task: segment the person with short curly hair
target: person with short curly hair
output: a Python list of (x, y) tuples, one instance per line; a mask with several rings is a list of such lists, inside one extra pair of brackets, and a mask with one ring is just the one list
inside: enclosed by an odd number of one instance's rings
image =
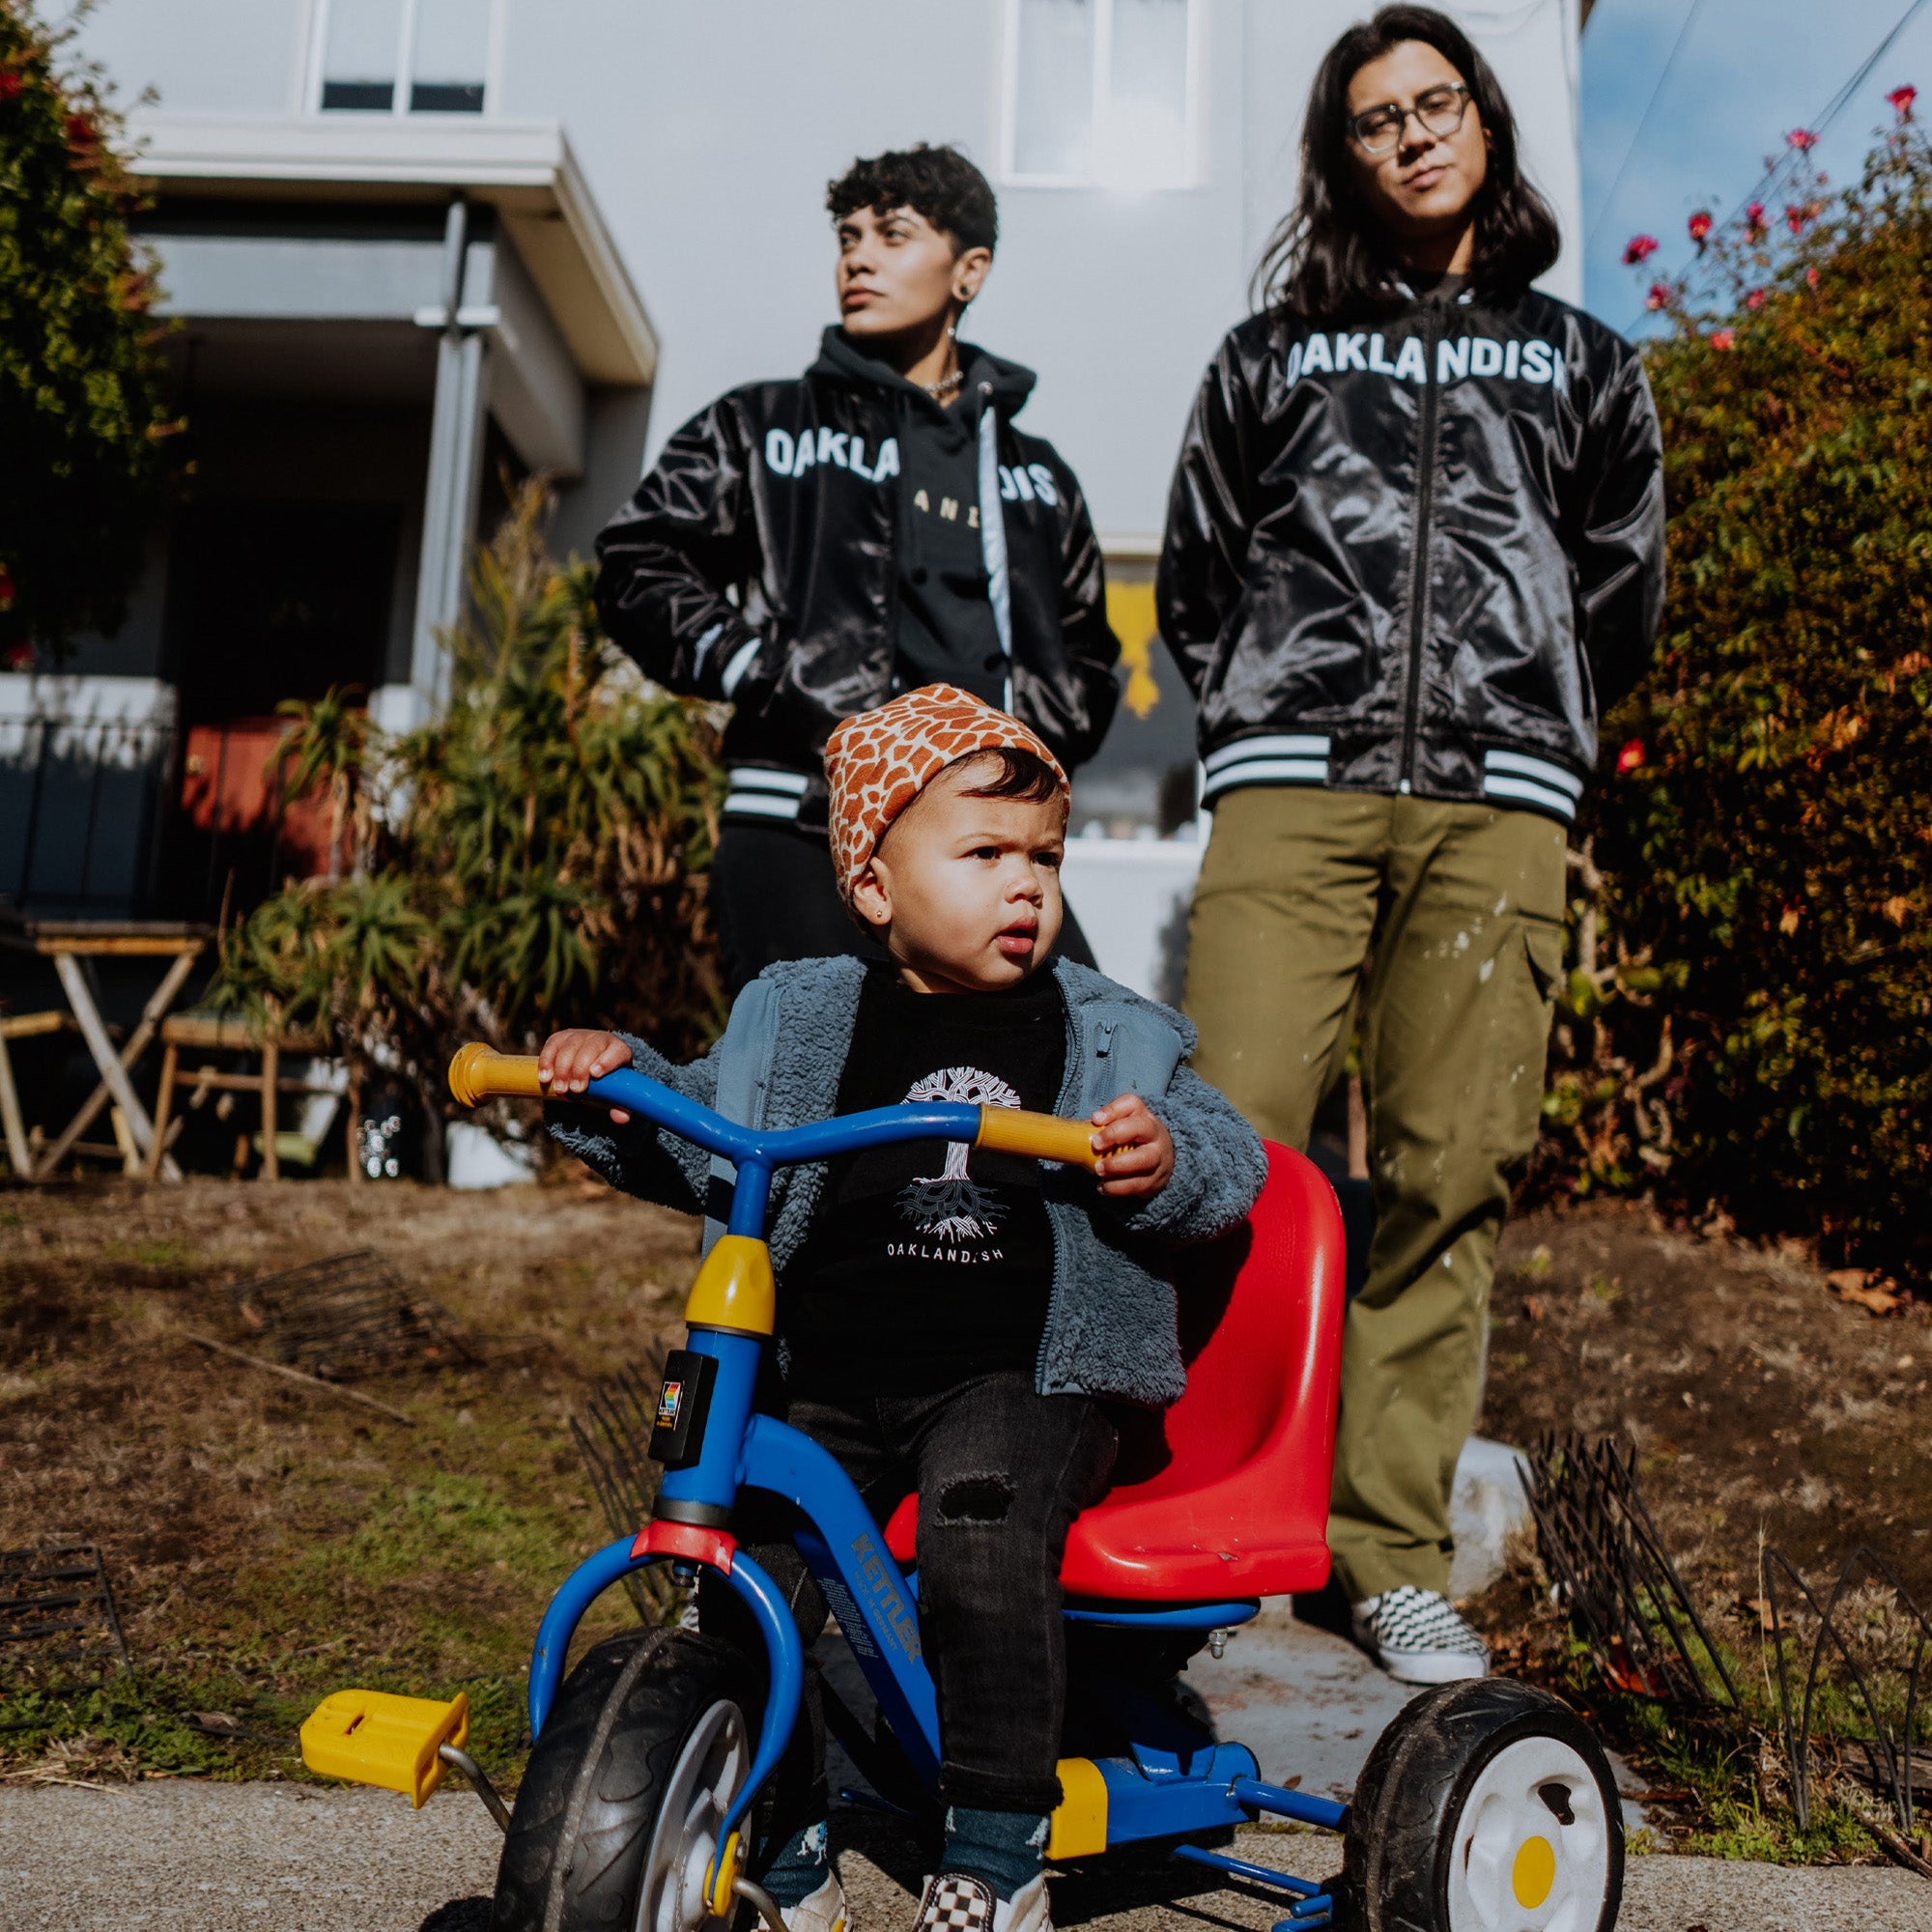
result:
[[(991, 269), (999, 233), (996, 198), (981, 172), (952, 147), (921, 145), (859, 159), (826, 190), (838, 244), (835, 282), (840, 323), (825, 330), (818, 358), (801, 379), (753, 383), (728, 392), (682, 428), (599, 538), (598, 608), (607, 632), (662, 686), (733, 705), (724, 743), (728, 782), (709, 897), (731, 992), (778, 960), (876, 951), (839, 903), (827, 844), (823, 747), (838, 723), (908, 690), (944, 681), (1020, 718), (1070, 770), (1096, 751), (1115, 710), (1118, 644), (1106, 621), (1102, 559), (1078, 482), (1052, 446), (1013, 423), (1036, 384), (1034, 373), (958, 339), (958, 325)], [(1060, 951), (1088, 965), (1092, 955), (1069, 916)]]

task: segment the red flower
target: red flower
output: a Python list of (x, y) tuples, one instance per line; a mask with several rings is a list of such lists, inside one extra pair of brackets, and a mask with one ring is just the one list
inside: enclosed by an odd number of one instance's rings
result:
[(1714, 331), (1710, 339), (1713, 348), (1721, 352), (1728, 352), (1734, 350), (1736, 342), (1736, 333), (1733, 328), (1724, 327)]
[(1801, 153), (1806, 153), (1815, 146), (1819, 138), (1818, 134), (1814, 131), (1800, 128), (1789, 132), (1786, 137), (1789, 146)]
[(1766, 291), (1761, 288), (1750, 290), (1746, 298), (1746, 305), (1748, 310), (1755, 311), (1762, 307), (1766, 299)]
[(1746, 212), (1747, 226), (1753, 235), (1762, 235), (1766, 227), (1764, 203), (1752, 200), (1747, 206)]
[(24, 83), (19, 72), (11, 67), (0, 67), (0, 100), (10, 100), (18, 97), (22, 91)]
[(65, 131), (71, 148), (78, 149), (92, 147), (98, 139), (98, 129), (83, 114), (71, 113), (66, 117)]
[(1645, 761), (1645, 748), (1641, 739), (1633, 739), (1628, 741), (1621, 747), (1616, 761), (1615, 769), (1618, 775), (1624, 775), (1641, 766)]
[(1818, 286), (1819, 278), (1819, 270), (1815, 266), (1807, 269), (1805, 278), (1808, 287), (1814, 289)]
[(31, 672), (35, 667), (36, 653), (33, 644), (19, 643), (13, 646), (7, 651), (4, 661), (7, 669), (16, 673)]
[(1715, 225), (1713, 217), (1708, 211), (1698, 211), (1690, 217), (1687, 225), (1689, 234), (1693, 242), (1701, 246)]
[(1892, 105), (1900, 120), (1911, 120), (1917, 90), (1913, 85), (1903, 85), (1889, 92), (1885, 99)]
[(1656, 252), (1661, 244), (1655, 237), (1640, 234), (1630, 241), (1623, 255), (1623, 260), (1626, 266), (1640, 265)]
[(1666, 307), (1670, 298), (1671, 291), (1667, 283), (1660, 281), (1652, 284), (1646, 297), (1645, 307), (1653, 312)]
[(1810, 209), (1804, 206), (1787, 204), (1785, 208), (1785, 216), (1789, 230), (1794, 235), (1801, 233), (1811, 213)]

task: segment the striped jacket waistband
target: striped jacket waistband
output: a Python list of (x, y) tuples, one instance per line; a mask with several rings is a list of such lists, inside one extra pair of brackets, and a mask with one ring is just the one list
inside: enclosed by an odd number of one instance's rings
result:
[(1247, 737), (1209, 753), (1204, 761), (1203, 803), (1210, 803), (1224, 791), (1256, 784), (1305, 783), (1321, 784), (1327, 781), (1330, 739), (1324, 734), (1296, 733)]
[(740, 765), (727, 768), (727, 790), (723, 809), (724, 814), (797, 821), (810, 780), (807, 774), (774, 768)]
[[(1222, 795), (1244, 787), (1301, 784), (1321, 786), (1331, 781), (1331, 738), (1322, 733), (1277, 733), (1246, 737), (1213, 751), (1203, 761), (1202, 803), (1211, 806)], [(1501, 806), (1531, 808), (1569, 822), (1575, 819), (1584, 781), (1556, 762), (1524, 753), (1492, 748), (1483, 753), (1482, 796)]]

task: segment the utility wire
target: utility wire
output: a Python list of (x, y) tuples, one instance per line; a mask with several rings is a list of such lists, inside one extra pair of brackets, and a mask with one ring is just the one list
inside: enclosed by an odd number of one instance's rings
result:
[[(1928, 0), (1910, 0), (1903, 13), (1824, 107), (1815, 120), (1805, 125), (1821, 138), (1858, 93), (1877, 65), (1918, 13), (1928, 4)], [(1730, 228), (1752, 201), (1761, 199), (1795, 159), (1797, 151), (1789, 148), (1774, 159), (1756, 183), (1741, 197), (1719, 227)], [(1625, 334), (1641, 325), (1645, 311), (1640, 310), (1625, 327)]]
[(1619, 166), (1585, 242), (1585, 253), (1592, 247), (1613, 210), (1620, 189), (1667, 80), (1684, 47), (1693, 24), (1704, 4), (1704, 0), (1691, 0), (1668, 56), (1658, 75), (1634, 130), (1620, 159)]
[[(1814, 122), (1807, 124), (1811, 131), (1822, 137), (1860, 90), (1877, 65), (1928, 0), (1911, 0), (1902, 14), (1832, 99)], [(1776, 158), (1756, 184), (1736, 203), (1724, 226), (1735, 220), (1752, 201), (1766, 194), (1779, 175), (1793, 163), (1797, 151), (1789, 148)]]

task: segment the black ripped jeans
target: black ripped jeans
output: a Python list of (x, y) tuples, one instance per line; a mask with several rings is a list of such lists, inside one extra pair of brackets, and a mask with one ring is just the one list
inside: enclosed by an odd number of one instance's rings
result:
[[(946, 1801), (982, 1809), (1047, 1813), (1061, 1801), (1057, 1776), (1067, 1681), (1059, 1570), (1071, 1520), (1104, 1492), (1118, 1446), (1115, 1431), (1098, 1405), (1085, 1398), (1037, 1395), (1030, 1372), (984, 1376), (936, 1395), (903, 1398), (787, 1397), (773, 1410), (834, 1454), (882, 1524), (909, 1490), (919, 1492), (918, 1564), (920, 1636), (936, 1686), (942, 1754), (941, 1795)], [(808, 1648), (817, 1638), (828, 1613), (825, 1599), (787, 1536), (797, 1513), (768, 1492), (747, 1491), (733, 1523), (739, 1543), (785, 1592)], [(824, 1727), (816, 1670), (809, 1669), (802, 1720), (775, 1782), (772, 1843), (825, 1815)], [(707, 1576), (698, 1600), (702, 1629), (762, 1653), (752, 1619), (728, 1585)]]

